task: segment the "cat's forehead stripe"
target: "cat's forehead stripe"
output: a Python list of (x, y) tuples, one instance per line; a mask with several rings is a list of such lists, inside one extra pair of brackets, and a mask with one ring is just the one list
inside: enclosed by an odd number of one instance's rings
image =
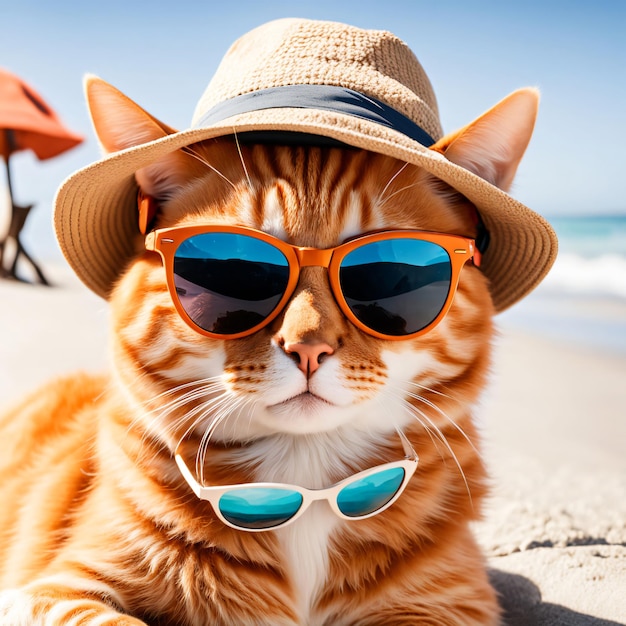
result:
[(341, 233), (339, 237), (339, 241), (344, 241), (354, 237), (362, 233), (363, 227), (363, 204), (360, 195), (352, 189), (347, 195), (346, 202), (346, 206)]
[(245, 194), (239, 200), (236, 209), (237, 220), (242, 224), (251, 225), (256, 225), (255, 214), (255, 208), (253, 199), (249, 195)]
[(265, 196), (262, 209), (262, 215), (261, 230), (283, 240), (287, 238), (287, 236), (284, 219), (284, 211), (278, 191), (276, 187), (272, 187)]

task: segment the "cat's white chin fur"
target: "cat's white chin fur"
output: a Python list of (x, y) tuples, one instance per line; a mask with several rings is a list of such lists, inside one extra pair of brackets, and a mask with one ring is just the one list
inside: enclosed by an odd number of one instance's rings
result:
[(269, 406), (258, 416), (260, 422), (278, 432), (294, 434), (304, 434), (326, 432), (334, 429), (350, 420), (350, 412), (345, 408), (334, 405), (325, 399), (307, 391), (296, 396), (279, 403)]

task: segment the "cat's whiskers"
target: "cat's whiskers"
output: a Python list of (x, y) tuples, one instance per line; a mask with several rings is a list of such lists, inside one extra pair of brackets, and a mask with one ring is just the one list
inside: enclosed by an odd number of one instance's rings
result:
[(405, 162), (398, 170), (389, 180), (379, 195), (378, 200), (378, 205), (381, 206), (386, 202), (385, 194), (395, 180), (404, 170), (409, 164)]
[(417, 182), (410, 184), (398, 189), (391, 193), (385, 198), (376, 205), (378, 209), (382, 208), (385, 204), (395, 196), (414, 187), (418, 187), (423, 183)]
[[(220, 410), (220, 406), (230, 399), (229, 394), (223, 389), (219, 395), (213, 395), (185, 412), (177, 420), (173, 420), (171, 424), (171, 431), (178, 430), (180, 426), (187, 425), (187, 429), (180, 441), (186, 438), (189, 433), (198, 428), (202, 423), (206, 422), (208, 417), (215, 412)], [(189, 403), (194, 402), (199, 398), (207, 394), (200, 394), (199, 392), (189, 393), (185, 402), (177, 403), (175, 410), (179, 410)]]
[[(433, 445), (442, 459), (444, 459), (444, 455), (439, 451), (439, 442), (443, 442), (445, 446), (447, 443), (445, 437), (435, 425), (430, 425), (422, 420), (419, 410), (416, 414), (413, 406), (409, 405), (411, 410), (408, 411), (412, 419), (418, 422), (419, 424), (428, 435)], [(389, 411), (389, 406), (386, 402), (389, 400), (398, 402), (399, 407), (402, 412), (407, 412), (406, 401), (400, 392), (397, 397), (393, 394), (387, 395), (383, 398), (377, 396), (377, 400), (381, 407), (382, 412), (385, 413)]]
[(199, 387), (191, 390), (161, 406), (159, 410), (170, 412), (175, 411), (194, 401), (202, 399), (209, 396), (211, 397), (206, 399), (212, 399), (219, 398), (225, 391), (222, 385), (211, 383), (213, 384), (207, 384), (203, 382)]
[[(443, 418), (453, 425), (466, 440), (474, 452), (480, 456), (480, 452), (466, 433), (449, 415), (433, 402), (429, 400), (419, 393), (407, 391), (407, 395), (418, 401), (422, 402), (437, 412)], [(461, 407), (465, 406), (462, 400), (454, 396), (421, 384), (414, 381), (407, 381), (408, 384), (419, 389), (440, 397), (456, 402)]]
[[(444, 457), (443, 453), (439, 451), (439, 444), (442, 443), (448, 445), (445, 437), (438, 427), (428, 419), (428, 423), (421, 418), (425, 416), (421, 412), (408, 402), (404, 396), (404, 391), (398, 390), (397, 397), (394, 393), (384, 396), (386, 400), (398, 401), (398, 405), (403, 412), (407, 412), (407, 406), (411, 407), (409, 411), (411, 418), (416, 420), (428, 435), (435, 448), (443, 460)], [(388, 410), (387, 406), (384, 410)]]
[(247, 406), (256, 403), (252, 397), (241, 397), (235, 398), (229, 396), (230, 406), (225, 407), (227, 414), (223, 410), (217, 415), (215, 420), (211, 423), (209, 428), (205, 434), (207, 438), (207, 445), (210, 438), (221, 423), (227, 418), (234, 418), (235, 421), (238, 421), (244, 408)]
[(209, 395), (214, 395), (221, 394), (225, 389), (220, 376), (213, 376), (176, 385), (165, 390), (142, 401), (143, 406), (151, 413), (167, 410), (173, 410), (196, 399)]
[[(422, 397), (402, 389), (398, 388), (391, 392), (388, 397), (399, 402), (402, 409), (406, 412), (424, 428), (437, 448), (433, 435), (443, 444), (458, 470), (465, 486), (469, 499), (471, 505), (473, 501), (468, 481), (462, 466), (455, 452), (447, 438), (441, 429), (427, 413), (408, 400), (407, 396), (416, 400), (421, 401), (441, 415), (450, 423), (462, 433), (475, 451), (475, 448), (463, 430), (443, 411), (433, 403)], [(440, 452), (442, 459), (446, 458)]]
[[(152, 414), (152, 418), (143, 428), (144, 432), (142, 436), (144, 440), (151, 436), (161, 438), (174, 434), (184, 428), (184, 432), (178, 439), (176, 447), (182, 443), (193, 431), (204, 429), (196, 455), (196, 472), (203, 481), (203, 468), (211, 437), (219, 426), (234, 415), (237, 419), (245, 406), (253, 401), (249, 398), (235, 397), (225, 389), (220, 375), (208, 378), (183, 383), (162, 392), (144, 403), (147, 410), (143, 416)], [(167, 402), (159, 404), (159, 401), (172, 396)], [(136, 418), (129, 427), (129, 429), (141, 418)], [(194, 406), (184, 410), (192, 402)], [(174, 415), (182, 410), (182, 415)]]
[(234, 132), (234, 137), (238, 153), (248, 185), (248, 188), (252, 191), (253, 187), (249, 174), (248, 170), (246, 166), (238, 136), (236, 132)]
[(212, 165), (200, 154), (194, 150), (190, 146), (186, 146), (182, 148), (181, 147), (181, 151), (190, 156), (194, 158), (200, 162), (211, 170), (226, 182), (234, 189), (236, 189), (236, 185), (220, 171)]
[(200, 379), (192, 380), (188, 382), (180, 384), (174, 387), (169, 388), (155, 396), (153, 400), (159, 400), (162, 398), (176, 394), (185, 389), (194, 388), (200, 386), (204, 386), (209, 383), (218, 383), (221, 379), (221, 375)]
[(446, 436), (441, 430), (427, 414), (411, 403), (405, 400), (404, 408), (423, 425), (422, 419), (427, 421), (447, 450), (458, 470), (465, 486), (471, 506), (473, 506), (473, 501), (470, 487), (461, 463), (458, 458)]
[(249, 405), (254, 403), (253, 398), (233, 398), (232, 395), (229, 399), (228, 406), (222, 407), (210, 423), (203, 435), (196, 456), (196, 470), (201, 482), (204, 482), (204, 470), (206, 458), (210, 443), (210, 439), (220, 425), (228, 419), (234, 417), (235, 421), (239, 419), (244, 408)]
[(428, 406), (434, 410), (457, 430), (468, 443), (475, 453), (480, 456), (480, 453), (466, 432), (461, 428), (457, 422), (453, 419), (444, 411), (434, 403), (421, 395), (409, 391), (406, 395)]
[[(213, 402), (225, 392), (218, 376), (181, 384), (166, 390), (155, 396), (143, 402), (144, 411), (132, 420), (127, 429), (127, 434), (140, 422), (142, 431), (142, 444), (149, 438), (161, 439), (177, 431), (206, 406), (206, 401), (174, 419), (172, 415), (190, 403), (195, 402), (199, 399), (208, 397), (208, 402)], [(163, 404), (158, 401), (172, 395), (176, 397)], [(183, 390), (187, 390), (181, 395), (177, 395)], [(150, 416), (149, 422), (144, 421)]]
[(455, 402), (460, 406), (464, 406), (464, 402), (462, 398), (455, 397), (455, 396), (450, 394), (419, 383), (414, 381), (405, 381), (410, 385), (419, 389), (438, 396), (451, 400)]
[(204, 429), (196, 455), (196, 473), (203, 479), (203, 472), (204, 464), (211, 437), (222, 423), (232, 415), (234, 411), (243, 401), (244, 399), (224, 394), (220, 399), (211, 406), (205, 406), (199, 420), (197, 420), (198, 424), (205, 423)]

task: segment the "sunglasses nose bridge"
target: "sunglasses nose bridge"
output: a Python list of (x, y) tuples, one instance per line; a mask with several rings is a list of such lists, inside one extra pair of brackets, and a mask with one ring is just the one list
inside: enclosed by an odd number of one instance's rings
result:
[(320, 249), (305, 247), (296, 247), (295, 251), (300, 267), (308, 267), (315, 266), (328, 268), (333, 254), (334, 249)]

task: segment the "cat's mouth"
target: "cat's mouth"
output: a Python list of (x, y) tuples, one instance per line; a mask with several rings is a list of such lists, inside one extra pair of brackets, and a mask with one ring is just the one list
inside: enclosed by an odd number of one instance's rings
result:
[(268, 406), (265, 413), (265, 424), (277, 432), (299, 434), (307, 434), (331, 430), (337, 427), (337, 406), (321, 397), (309, 391), (306, 391), (278, 403)]
[(314, 417), (330, 407), (334, 406), (332, 403), (317, 395), (309, 391), (306, 391), (291, 397), (281, 402), (269, 406), (268, 409), (273, 415), (280, 416)]

